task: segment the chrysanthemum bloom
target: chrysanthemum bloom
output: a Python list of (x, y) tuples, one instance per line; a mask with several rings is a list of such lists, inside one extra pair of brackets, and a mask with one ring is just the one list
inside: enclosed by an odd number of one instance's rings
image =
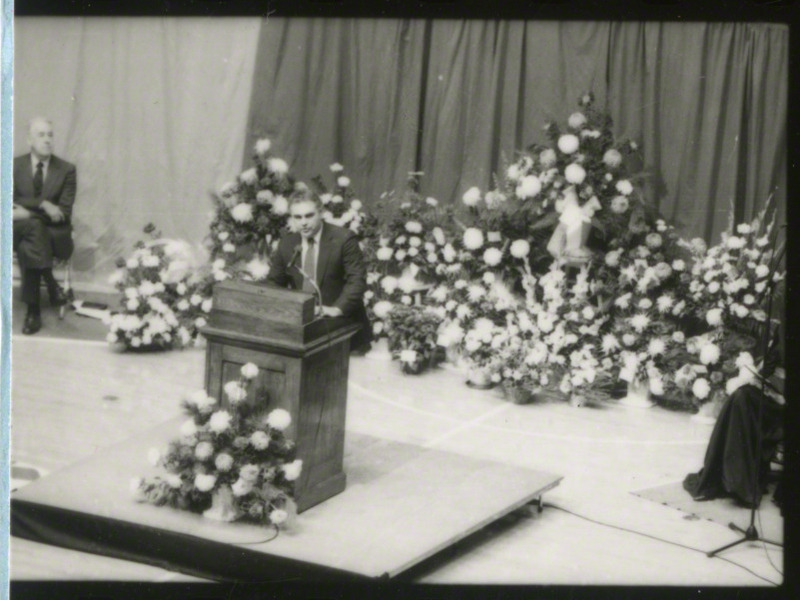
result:
[(710, 390), (710, 385), (708, 381), (704, 378), (699, 378), (694, 381), (692, 388), (692, 393), (699, 399), (704, 399), (709, 396)]
[(483, 257), (484, 261), (487, 265), (491, 267), (496, 266), (502, 261), (502, 251), (496, 248), (489, 248), (485, 250)]
[(629, 207), (629, 200), (624, 196), (615, 196), (611, 202), (611, 208), (612, 212), (619, 214), (623, 213), (627, 211)]
[(581, 184), (585, 180), (586, 172), (582, 166), (576, 163), (572, 163), (565, 168), (565, 177), (569, 183), (577, 185)]
[(206, 492), (212, 490), (216, 483), (216, 476), (207, 474), (196, 474), (194, 481), (194, 485), (198, 490), (202, 492)]
[(255, 185), (258, 181), (257, 172), (255, 168), (251, 168), (244, 171), (240, 174), (240, 180), (244, 183), (248, 185)]
[(630, 195), (633, 191), (633, 187), (629, 180), (621, 180), (616, 183), (616, 189), (622, 194), (626, 196)]
[(587, 118), (583, 113), (579, 112), (575, 112), (569, 116), (568, 121), (569, 126), (574, 129), (578, 129), (587, 123)]
[(571, 154), (577, 151), (579, 147), (579, 141), (578, 137), (572, 134), (565, 134), (560, 136), (557, 143), (559, 149), (565, 154)]
[(284, 464), (281, 468), (284, 474), (284, 476), (288, 481), (292, 481), (296, 480), (299, 476), (301, 472), (302, 466), (302, 460), (297, 459), (290, 463)]
[(230, 427), (231, 417), (230, 413), (224, 410), (220, 410), (212, 414), (208, 424), (209, 429), (213, 432), (219, 434), (225, 431)]
[(270, 427), (281, 431), (287, 428), (291, 423), (291, 416), (289, 412), (284, 409), (275, 409), (268, 415), (267, 422)]
[(267, 168), (271, 171), (276, 174), (282, 175), (288, 173), (288, 165), (285, 160), (276, 157), (268, 160), (267, 164)]
[(271, 146), (271, 141), (265, 137), (261, 139), (257, 140), (254, 147), (255, 151), (259, 156), (263, 156), (270, 150)]
[(258, 430), (252, 433), (250, 437), (250, 443), (255, 449), (259, 450), (263, 450), (267, 448), (270, 442), (270, 437), (263, 431)]
[(702, 364), (708, 365), (716, 363), (720, 357), (720, 350), (718, 346), (712, 343), (707, 343), (701, 347), (700, 352), (700, 360)]
[(463, 235), (463, 240), (465, 247), (471, 250), (475, 250), (481, 247), (484, 242), (484, 237), (482, 231), (476, 228), (467, 228)]
[(215, 458), (215, 466), (219, 471), (226, 472), (232, 468), (233, 464), (233, 457), (226, 453), (219, 453)]
[(288, 519), (288, 514), (286, 510), (280, 509), (276, 509), (271, 512), (269, 517), (271, 522), (275, 525), (279, 525), (283, 523)]
[(477, 205), (481, 199), (481, 195), (479, 187), (472, 187), (465, 192), (462, 197), (463, 203), (467, 206), (473, 207)]
[(526, 175), (520, 182), (515, 191), (517, 196), (523, 199), (534, 197), (540, 193), (541, 189), (541, 182), (537, 176), (533, 175)]
[(605, 152), (603, 157), (603, 161), (608, 167), (612, 168), (616, 168), (621, 164), (622, 160), (622, 156), (620, 152), (615, 149), (610, 149)]
[(253, 216), (252, 211), (252, 206), (247, 203), (239, 203), (231, 209), (231, 214), (232, 218), (238, 222), (243, 223), (247, 222), (252, 221)]

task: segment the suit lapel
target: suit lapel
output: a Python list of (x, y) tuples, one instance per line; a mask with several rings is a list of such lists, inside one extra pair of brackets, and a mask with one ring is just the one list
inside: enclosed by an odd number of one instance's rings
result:
[(33, 174), (32, 169), (31, 154), (29, 153), (20, 158), (15, 171), (15, 184), (20, 193), (25, 196), (33, 196)]
[(55, 190), (56, 183), (60, 179), (61, 171), (61, 163), (59, 159), (53, 155), (51, 155), (50, 162), (48, 166), (47, 173), (43, 185), (42, 198), (49, 199)]
[(318, 252), (317, 261), (316, 283), (321, 287), (331, 256), (331, 241), (330, 237), (332, 232), (330, 226), (323, 222), (322, 231)]

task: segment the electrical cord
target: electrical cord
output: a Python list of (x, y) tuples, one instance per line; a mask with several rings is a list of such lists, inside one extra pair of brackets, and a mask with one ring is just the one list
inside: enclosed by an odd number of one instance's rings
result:
[(267, 543), (272, 541), (279, 536), (280, 530), (277, 525), (272, 525), (275, 531), (275, 533), (272, 537), (262, 540), (255, 541), (251, 542), (239, 542), (235, 545), (243, 546), (244, 545), (253, 545)]
[[(766, 542), (762, 538), (761, 543), (768, 561), (775, 571), (783, 578), (783, 573), (773, 562)], [(757, 510), (757, 515), (759, 526), (759, 531), (764, 532), (761, 516), (761, 511), (760, 506)]]
[[(627, 528), (596, 520), (550, 503), (543, 503), (542, 507), (553, 508), (587, 521), (596, 524), (610, 528), (631, 533), (672, 545), (703, 554), (704, 556), (708, 553), (704, 550), (662, 538), (636, 530)], [(718, 555), (714, 557), (722, 560), (740, 568), (758, 578), (774, 586), (779, 586), (780, 584), (758, 574), (747, 567), (724, 557)]]

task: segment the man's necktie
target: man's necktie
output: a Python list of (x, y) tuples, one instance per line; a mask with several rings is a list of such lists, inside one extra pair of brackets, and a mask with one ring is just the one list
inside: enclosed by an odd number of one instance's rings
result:
[[(310, 278), (314, 279), (316, 275), (317, 252), (314, 238), (309, 238), (307, 241), (307, 246), (303, 261), (303, 270), (308, 276)], [(314, 287), (308, 278), (304, 278), (303, 285), (303, 291), (315, 293)]]
[(36, 169), (33, 180), (34, 196), (36, 197), (40, 197), (42, 193), (43, 183), (43, 162), (39, 161), (36, 166)]

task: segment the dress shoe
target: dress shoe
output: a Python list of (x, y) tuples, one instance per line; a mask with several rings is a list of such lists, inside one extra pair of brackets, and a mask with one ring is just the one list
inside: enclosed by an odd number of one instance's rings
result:
[(57, 307), (63, 306), (67, 304), (69, 300), (66, 294), (60, 286), (57, 284), (53, 287), (49, 287), (48, 290), (51, 305)]
[(26, 315), (23, 326), (22, 333), (26, 335), (31, 335), (37, 333), (41, 329), (42, 325), (40, 314), (38, 311), (33, 311), (29, 310)]

